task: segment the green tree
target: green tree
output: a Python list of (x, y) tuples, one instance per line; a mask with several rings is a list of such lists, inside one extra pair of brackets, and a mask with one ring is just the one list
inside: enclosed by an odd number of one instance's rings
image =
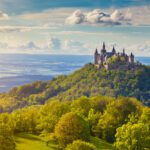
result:
[(15, 132), (25, 132), (36, 133), (37, 131), (36, 127), (38, 123), (39, 115), (39, 108), (41, 107), (37, 106), (31, 106), (29, 107), (20, 109), (12, 113), (12, 117), (14, 122), (14, 128)]
[(1, 123), (0, 126), (0, 150), (15, 150), (15, 142), (13, 136), (13, 132), (11, 128), (9, 127), (10, 126), (3, 123)]
[(39, 123), (37, 127), (38, 129), (42, 131), (42, 134), (46, 134), (52, 132), (53, 132), (53, 131), (55, 127), (55, 126), (59, 120), (62, 115), (70, 111), (69, 102), (62, 102), (55, 100), (56, 101), (52, 101), (48, 103), (41, 107), (40, 112), (40, 116)]
[(67, 145), (68, 146), (64, 149), (67, 150), (97, 150), (97, 148), (92, 144), (84, 141), (78, 140), (74, 141), (72, 142), (74, 143)]
[(137, 124), (133, 124), (129, 123), (124, 125), (123, 126), (118, 128), (117, 130), (116, 137), (116, 141), (114, 145), (115, 145), (118, 150), (144, 150), (146, 148), (150, 149), (150, 129), (148, 125), (146, 124), (139, 123)]
[(142, 105), (136, 100), (131, 98), (119, 98), (115, 101), (114, 101), (108, 105), (107, 106), (106, 110), (105, 110), (103, 115), (101, 117), (97, 125), (96, 130), (95, 130), (97, 135), (105, 140), (107, 140), (109, 142), (114, 142), (115, 138), (116, 129), (121, 126), (125, 123), (128, 122), (129, 118), (128, 117), (130, 114), (135, 112), (135, 113), (139, 114), (141, 113), (141, 109)]
[(90, 103), (90, 99), (86, 97), (82, 97), (72, 102), (71, 107), (72, 107), (72, 111), (76, 112), (77, 114), (81, 116), (86, 117), (88, 116), (88, 113), (91, 107)]
[(78, 139), (85, 140), (85, 141), (89, 140), (90, 136), (90, 131), (88, 123), (81, 117), (76, 114), (76, 113), (71, 112), (69, 113), (68, 113), (62, 116), (55, 128), (55, 132), (56, 138), (57, 138), (60, 145), (63, 146), (67, 145), (69, 143), (73, 142), (73, 141)]
[(94, 109), (90, 109), (87, 120), (88, 120), (90, 127), (92, 135), (95, 133), (95, 129), (98, 122), (101, 116), (101, 113), (99, 112), (94, 111)]
[(146, 106), (143, 110), (142, 114), (139, 120), (139, 122), (143, 122), (142, 123), (150, 125), (150, 108), (147, 107)]

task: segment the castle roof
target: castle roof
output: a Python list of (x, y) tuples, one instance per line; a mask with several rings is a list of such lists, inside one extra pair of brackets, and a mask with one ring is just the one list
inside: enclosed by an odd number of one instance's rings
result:
[(111, 56), (115, 53), (112, 52), (107, 52), (106, 55)]

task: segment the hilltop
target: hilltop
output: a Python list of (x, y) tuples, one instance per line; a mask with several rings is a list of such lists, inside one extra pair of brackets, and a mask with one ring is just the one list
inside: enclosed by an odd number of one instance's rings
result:
[(0, 95), (0, 102), (1, 106), (0, 110), (1, 112), (6, 111), (11, 111), (16, 108), (23, 107), (28, 105), (43, 104), (47, 101), (53, 99), (57, 99), (62, 101), (69, 100), (73, 100), (78, 98), (82, 96), (93, 97), (91, 96), (104, 95), (114, 97), (122, 96), (129, 97), (134, 97), (143, 102), (144, 104), (149, 105), (150, 97), (150, 67), (142, 65), (138, 69), (124, 71), (122, 70), (107, 70), (103, 68), (98, 69), (92, 64), (87, 64), (82, 68), (67, 76), (62, 75), (55, 78), (51, 80), (46, 82), (40, 81), (13, 88), (13, 89), (6, 93)]

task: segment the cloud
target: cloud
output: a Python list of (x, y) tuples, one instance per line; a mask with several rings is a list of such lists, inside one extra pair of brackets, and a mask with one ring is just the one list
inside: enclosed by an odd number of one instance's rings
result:
[(26, 32), (31, 30), (31, 27), (19, 26), (0, 26), (0, 32), (5, 32), (3, 33), (12, 32)]
[(0, 20), (6, 20), (10, 17), (7, 16), (9, 15), (5, 13), (1, 11), (0, 11)]
[(82, 23), (91, 24), (102, 24), (115, 25), (119, 25), (123, 23), (128, 23), (131, 19), (131, 13), (128, 11), (125, 13), (120, 12), (122, 11), (116, 10), (112, 13), (111, 14), (107, 13), (104, 12), (99, 9), (95, 9), (92, 11), (88, 12), (84, 12), (80, 10), (76, 10), (73, 14), (68, 17), (65, 22), (68, 24), (84, 24)]
[(12, 45), (9, 43), (4, 42), (0, 42), (0, 52), (3, 53), (28, 53), (30, 54), (41, 53), (43, 52), (43, 48), (39, 46), (34, 42), (32, 41), (30, 41), (24, 44), (18, 44), (20, 43), (13, 45)]
[(37, 50), (42, 49), (40, 47), (36, 45), (33, 41), (31, 41), (29, 42), (24, 45), (18, 46), (17, 49), (28, 50)]
[(150, 10), (150, 6), (146, 5), (148, 6), (138, 6), (130, 7), (118, 8), (116, 11), (112, 8), (107, 8), (103, 9), (103, 11), (99, 9), (95, 9), (89, 12), (89, 8), (85, 8), (82, 10), (76, 10), (76, 8), (62, 8), (50, 9), (40, 12), (30, 12), (18, 15), (15, 19), (18, 24), (18, 20), (21, 21), (28, 22), (29, 24), (38, 25), (43, 25), (46, 27), (56, 26), (63, 25), (64, 27), (64, 22), (66, 22), (66, 24), (95, 24), (110, 25), (131, 23), (131, 25), (150, 25), (150, 16), (149, 18)]
[[(49, 43), (45, 43), (43, 46), (37, 45), (39, 44), (34, 41), (30, 41), (24, 44), (22, 44), (10, 45), (10, 43), (4, 42), (0, 42), (0, 52), (7, 53), (16, 53), (39, 54), (89, 54), (93, 55), (94, 51), (94, 49), (98, 46), (99, 48), (99, 44), (96, 45), (96, 43), (94, 44), (90, 44), (76, 40), (64, 39), (56, 38), (52, 37), (49, 39)], [(135, 55), (136, 56), (145, 56), (150, 57), (150, 41), (147, 41), (142, 43), (136, 44), (128, 44), (128, 47), (127, 45), (122, 43), (123, 44), (116, 45), (116, 47), (117, 51), (121, 51), (124, 47), (129, 55), (132, 51)], [(112, 45), (114, 45), (114, 43), (107, 43), (107, 49), (110, 50), (112, 49)]]
[(0, 48), (5, 49), (9, 47), (8, 44), (9, 43), (1, 42), (0, 43)]
[(129, 54), (132, 52), (135, 56), (136, 57), (150, 57), (150, 41), (144, 41), (146, 42), (134, 43), (131, 44), (127, 43), (129, 44), (123, 43), (123, 42), (119, 44), (109, 43), (108, 47), (109, 47), (110, 50), (114, 44), (115, 46), (117, 51), (123, 51), (121, 50), (125, 49), (126, 53)]
[(80, 53), (84, 53), (88, 51), (89, 49), (88, 45), (87, 44), (76, 40), (64, 39), (64, 40), (57, 38), (52, 37), (52, 39), (51, 37), (48, 43), (48, 46), (45, 46), (45, 50), (46, 49), (54, 53), (64, 53), (71, 54), (75, 53), (79, 54)]
[(61, 46), (61, 40), (57, 38), (53, 38), (53, 37), (49, 39), (48, 44), (48, 48), (55, 50), (60, 50)]
[(129, 8), (128, 11), (124, 14), (119, 11), (120, 10), (115, 10), (110, 16), (111, 20), (115, 22), (124, 21), (130, 21), (132, 17), (132, 15), (129, 11)]
[(69, 24), (79, 24), (84, 22), (85, 18), (85, 17), (84, 13), (80, 10), (75, 10), (77, 11), (73, 12), (73, 14), (66, 19), (66, 23)]
[(53, 26), (52, 27), (46, 26), (0, 26), (0, 32), (4, 33), (8, 33), (11, 32), (9, 33), (14, 32), (28, 32), (32, 30), (39, 30), (50, 29), (54, 29), (58, 28)]
[(63, 48), (62, 49), (71, 51), (82, 52), (86, 52), (84, 51), (88, 50), (88, 45), (79, 41), (74, 40), (70, 40), (66, 39), (68, 40), (64, 40), (63, 44)]
[(103, 12), (102, 13), (100, 9), (96, 9), (92, 11), (87, 13), (86, 16), (87, 22), (94, 24), (99, 23), (103, 20), (100, 20), (105, 17), (109, 17), (109, 14)]
[(139, 44), (131, 45), (129, 48), (129, 49), (134, 50), (136, 55), (140, 56), (144, 56), (143, 55), (147, 57), (150, 57), (150, 41), (147, 41), (141, 44)]

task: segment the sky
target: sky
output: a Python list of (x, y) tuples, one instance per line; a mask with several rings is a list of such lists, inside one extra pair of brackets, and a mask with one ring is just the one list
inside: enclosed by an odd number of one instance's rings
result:
[(150, 56), (150, 0), (108, 0), (110, 1), (102, 0), (42, 0), (0, 0), (0, 53), (43, 54), (71, 54), (92, 55), (96, 48), (101, 49), (103, 41), (106, 43), (106, 47), (110, 52), (115, 45), (116, 51), (122, 51), (123, 47), (129, 55), (132, 51), (137, 56)]

